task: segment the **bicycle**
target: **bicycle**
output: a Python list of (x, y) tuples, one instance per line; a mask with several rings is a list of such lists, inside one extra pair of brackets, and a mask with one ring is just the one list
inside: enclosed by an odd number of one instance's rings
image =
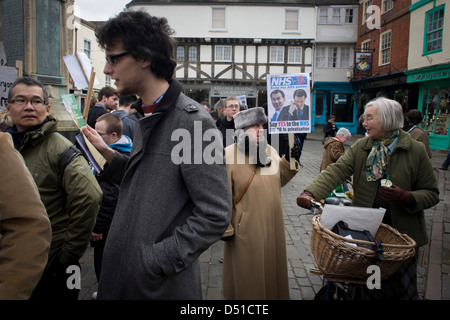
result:
[[(323, 276), (322, 283), (323, 285), (315, 295), (313, 300), (360, 300), (362, 292), (361, 288), (362, 284), (357, 283), (345, 282), (331, 281), (326, 278), (319, 269), (315, 268), (311, 268), (310, 271), (311, 273)], [(323, 207), (321, 203), (311, 200), (311, 208), (309, 214), (318, 215), (323, 211)], [(343, 202), (340, 202), (335, 199), (330, 199), (329, 201), (325, 200), (325, 204), (336, 205), (348, 205)]]
[[(311, 250), (317, 265), (324, 277), (324, 285), (316, 295), (315, 300), (363, 300), (365, 295), (371, 296), (370, 290), (366, 284), (368, 267), (374, 265), (378, 267), (381, 273), (380, 280), (385, 280), (392, 274), (407, 260), (415, 254), (415, 241), (406, 234), (401, 234), (395, 229), (385, 224), (381, 223), (373, 240), (365, 241), (345, 238), (321, 225), (319, 213), (323, 212), (323, 206), (311, 199), (310, 213), (314, 214), (312, 221), (313, 227), (311, 237)], [(330, 202), (325, 199), (325, 203)]]

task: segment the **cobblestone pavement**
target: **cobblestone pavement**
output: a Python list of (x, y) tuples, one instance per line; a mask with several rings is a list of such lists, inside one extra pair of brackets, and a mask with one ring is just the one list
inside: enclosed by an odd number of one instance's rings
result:
[[(299, 208), (296, 203), (296, 198), (318, 173), (323, 151), (323, 147), (321, 143), (322, 133), (320, 129), (314, 133), (308, 134), (301, 157), (302, 169), (282, 190), (282, 197), (284, 214), (288, 263), (290, 294), (291, 300), (312, 300), (322, 285), (322, 280), (321, 276), (311, 273), (309, 269), (316, 268), (310, 249), (311, 221), (312, 216), (308, 214), (308, 210)], [(426, 211), (427, 226), (431, 242), (421, 249), (418, 270), (418, 279), (419, 293), (422, 299), (445, 300), (450, 300), (450, 218), (448, 207), (450, 200), (450, 172), (435, 169), (439, 181), (441, 203)], [(206, 250), (200, 257), (203, 294), (205, 300), (222, 300), (222, 270), (223, 264), (218, 260), (222, 257), (223, 247), (223, 242), (219, 241)], [(93, 265), (93, 250), (89, 247), (81, 262), (82, 266), (82, 288), (79, 299), (88, 301), (97, 287)], [(435, 168), (439, 167), (446, 157), (446, 151), (433, 151), (432, 161)], [(349, 145), (363, 136), (359, 135), (354, 135), (345, 145)]]

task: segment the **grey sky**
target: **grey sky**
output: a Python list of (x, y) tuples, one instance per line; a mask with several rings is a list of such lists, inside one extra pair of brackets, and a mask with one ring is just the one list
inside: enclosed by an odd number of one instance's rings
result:
[(75, 15), (85, 20), (90, 21), (103, 21), (107, 20), (123, 10), (128, 3), (132, 0), (75, 0)]

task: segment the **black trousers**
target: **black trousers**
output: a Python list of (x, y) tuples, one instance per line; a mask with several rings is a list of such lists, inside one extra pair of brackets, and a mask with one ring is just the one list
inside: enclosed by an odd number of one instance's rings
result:
[[(66, 281), (73, 275), (70, 273), (66, 273), (66, 269), (70, 266), (64, 266), (57, 262), (45, 270), (37, 286), (31, 295), (30, 300), (78, 300), (80, 290), (75, 288), (70, 290)], [(76, 263), (77, 266), (80, 267), (79, 263)]]

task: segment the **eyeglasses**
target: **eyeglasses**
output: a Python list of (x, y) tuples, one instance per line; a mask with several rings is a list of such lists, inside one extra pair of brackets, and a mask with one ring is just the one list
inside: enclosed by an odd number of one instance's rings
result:
[(108, 135), (112, 133), (102, 133), (97, 131), (97, 133), (101, 136)]
[(237, 105), (228, 105), (230, 106), (226, 106), (226, 108), (235, 109), (241, 108)]
[(362, 124), (364, 122), (370, 122), (376, 119), (378, 119), (378, 117), (371, 117), (367, 118), (363, 116), (361, 119)]
[(124, 52), (119, 54), (113, 55), (107, 55), (105, 58), (109, 65), (113, 66), (115, 62), (113, 61), (116, 59), (124, 56), (130, 54), (129, 52)]
[(9, 103), (22, 107), (29, 103), (30, 103), (35, 107), (40, 107), (44, 105), (44, 101), (42, 99), (38, 98), (33, 98), (30, 100), (23, 98), (17, 98), (9, 101), (11, 102)]

